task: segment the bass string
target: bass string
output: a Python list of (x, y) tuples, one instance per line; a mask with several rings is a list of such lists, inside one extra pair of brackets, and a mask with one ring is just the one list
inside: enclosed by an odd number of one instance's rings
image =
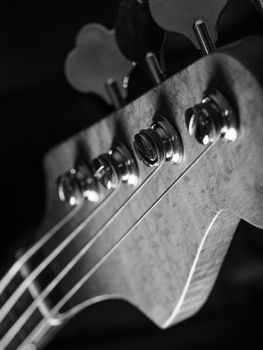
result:
[[(86, 225), (102, 208), (103, 206), (107, 204), (113, 193), (112, 191), (105, 199), (105, 200), (98, 205), (88, 216), (87, 218), (80, 223), (75, 230), (72, 231), (67, 238), (62, 241), (43, 261), (27, 276), (15, 291), (6, 302), (1, 309), (0, 318), (0, 322), (5, 318), (7, 314), (18, 301), (19, 299), (33, 281), (56, 257), (77, 235), (81, 231), (82, 227)], [(19, 271), (22, 267), (23, 265), (19, 266)], [(77, 209), (79, 210), (81, 206)], [(73, 215), (70, 216), (73, 217)]]
[[(125, 239), (127, 235), (133, 231), (150, 212), (169, 192), (179, 181), (196, 163), (216, 142), (215, 143), (208, 145), (198, 156), (179, 176), (162, 194), (145, 212), (142, 216), (138, 218), (134, 224), (121, 236), (95, 264), (81, 279), (50, 311), (50, 317), (54, 316), (77, 292), (88, 280), (107, 259), (112, 253), (121, 243)], [(42, 320), (33, 330), (28, 336), (23, 343), (24, 345), (36, 338), (41, 334), (47, 325), (47, 320)], [(66, 317), (69, 318), (70, 316), (75, 314), (74, 308), (72, 308), (71, 311), (66, 314)], [(40, 295), (38, 300), (43, 300)], [(63, 314), (59, 316), (63, 319)]]
[[(159, 169), (161, 168), (162, 164), (161, 164), (152, 171), (138, 187), (114, 213), (94, 235), (77, 255), (60, 273), (44, 290), (39, 296), (38, 298), (34, 300), (32, 304), (30, 305), (13, 325), (5, 335), (0, 342), (1, 343), (5, 344), (7, 341), (7, 345), (11, 341), (14, 335), (17, 331), (17, 329), (21, 329), (30, 316), (34, 311), (37, 306), (55, 287), (62, 279), (75, 265), (80, 259), (90, 248), (95, 242), (105, 231), (105, 230), (111, 223), (120, 213), (136, 195), (148, 182)], [(36, 268), (22, 283), (23, 284), (25, 283), (26, 287), (21, 295), (21, 290), (20, 294), (15, 292), (16, 296), (16, 303), (23, 293), (29, 285), (33, 282), (34, 278), (38, 276), (38, 270), (36, 274)], [(71, 234), (75, 235), (81, 231), (87, 224), (85, 219)], [(44, 261), (48, 259), (49, 255)], [(76, 230), (78, 232), (75, 234)], [(112, 194), (116, 192), (114, 191)]]
[(135, 222), (125, 233), (121, 235), (121, 236), (95, 264), (82, 278), (61, 300), (56, 306), (55, 305), (51, 311), (52, 315), (53, 314), (59, 311), (73, 296), (87, 281), (97, 270), (107, 259), (113, 252), (122, 242), (143, 220), (156, 206), (169, 192), (180, 180), (196, 163), (212, 146), (211, 144), (186, 168), (171, 185), (167, 187), (167, 188), (160, 196)]
[(80, 205), (72, 210), (56, 224), (45, 233), (45, 235), (38, 240), (30, 249), (21, 255), (5, 275), (0, 281), (0, 295), (8, 285), (19, 271), (22, 265), (23, 265), (45, 244), (53, 237), (55, 233), (59, 231), (66, 223), (72, 219), (74, 215), (78, 212), (81, 207)]

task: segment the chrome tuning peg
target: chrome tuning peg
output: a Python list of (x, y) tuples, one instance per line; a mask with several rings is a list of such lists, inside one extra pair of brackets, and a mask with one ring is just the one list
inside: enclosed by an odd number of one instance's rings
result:
[(132, 69), (133, 65), (120, 51), (116, 42), (114, 30), (109, 30), (100, 24), (92, 23), (83, 27), (77, 35), (75, 47), (67, 56), (65, 64), (65, 73), (68, 81), (78, 91), (87, 93), (92, 92), (96, 93), (101, 96), (104, 100), (118, 109), (124, 105), (127, 94), (127, 83), (129, 74)]
[(151, 52), (148, 52), (145, 57), (145, 63), (148, 70), (154, 83), (156, 84), (160, 84), (166, 77), (166, 75), (159, 62), (155, 54)]
[(61, 201), (66, 202), (73, 206), (81, 204), (85, 200), (92, 202), (98, 202), (101, 198), (101, 191), (98, 183), (91, 170), (86, 163), (82, 161), (83, 162), (78, 162), (76, 166), (58, 178), (57, 185), (58, 196)]
[(228, 3), (229, 0), (170, 0), (149, 0), (149, 4), (152, 16), (159, 26), (167, 31), (180, 33), (185, 35), (193, 42), (196, 47), (201, 49), (204, 54), (208, 54), (215, 49), (215, 43), (217, 40), (217, 22), (220, 15)]
[(158, 122), (152, 124), (150, 128), (141, 130), (134, 138), (134, 149), (138, 157), (145, 166), (150, 167), (158, 166), (165, 161), (170, 161), (176, 164), (178, 164), (182, 161), (183, 157), (183, 146), (179, 135), (175, 127), (166, 117), (160, 116)]
[(110, 149), (108, 153), (102, 154), (93, 161), (93, 166), (94, 176), (98, 182), (102, 184), (106, 189), (113, 189), (118, 187), (121, 182), (127, 183), (129, 185), (134, 186), (138, 184), (139, 178), (139, 171), (135, 160), (131, 151), (122, 143), (118, 142), (113, 144), (112, 148)]
[(151, 15), (149, 8), (148, 0), (121, 0), (119, 7), (119, 13), (117, 22), (115, 28), (117, 42), (121, 50), (125, 55), (128, 58), (144, 67), (149, 74), (155, 84), (158, 84), (165, 79), (165, 68), (163, 54), (163, 48), (165, 41), (165, 32), (156, 24)]
[(215, 141), (220, 138), (223, 138), (227, 141), (236, 141), (238, 134), (238, 120), (235, 112), (231, 104), (225, 96), (221, 92), (216, 89), (208, 89), (205, 93), (200, 103), (188, 109), (185, 114), (187, 127), (190, 135), (193, 135), (199, 143), (206, 145)]
[(66, 202), (72, 206), (78, 205), (82, 203), (86, 200), (95, 203), (101, 200), (103, 196), (102, 186), (108, 190), (117, 188), (121, 183), (125, 183), (131, 186), (136, 186), (139, 180), (139, 170), (135, 159), (132, 153), (123, 143), (115, 142), (108, 153), (101, 154), (93, 160), (91, 167), (89, 167), (87, 163), (83, 161), (78, 162), (76, 166), (58, 178), (57, 183), (57, 191), (59, 199), (63, 202)]

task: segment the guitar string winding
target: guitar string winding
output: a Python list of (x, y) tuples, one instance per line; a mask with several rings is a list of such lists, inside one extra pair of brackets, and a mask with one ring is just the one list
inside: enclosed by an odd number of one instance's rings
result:
[[(81, 278), (79, 282), (75, 284), (65, 296), (51, 309), (50, 314), (52, 316), (58, 312), (74, 295), (88, 280), (106, 260), (112, 253), (121, 243), (126, 237), (130, 233), (135, 229), (150, 212), (169, 192), (179, 181), (195, 164), (214, 144), (209, 144), (199, 155), (179, 176), (161, 195), (135, 222), (108, 250), (86, 274)], [(30, 338), (36, 338), (44, 329), (47, 326), (46, 319), (43, 319), (32, 331), (23, 342), (22, 346), (26, 344), (28, 343)], [(37, 302), (40, 302), (46, 297), (42, 295), (45, 291), (28, 307), (34, 310)], [(74, 308), (66, 314), (67, 318), (75, 314)], [(19, 329), (25, 324), (22, 322)], [(14, 337), (14, 330), (12, 335)], [(18, 348), (22, 350), (22, 347)], [(156, 170), (160, 168), (159, 166)], [(63, 318), (63, 315), (60, 316)], [(27, 321), (21, 320), (25, 322)]]
[[(0, 318), (0, 322), (4, 319), (13, 306), (17, 303), (19, 299), (38, 275), (55, 259), (58, 254), (62, 252), (66, 247), (88, 223), (107, 203), (112, 196), (114, 192), (113, 190), (95, 209), (93, 209), (90, 213), (69, 235), (69, 236), (64, 240), (42, 261), (40, 265), (27, 276), (19, 286), (6, 302), (1, 309)], [(42, 245), (37, 245), (37, 249), (33, 246), (34, 253), (30, 252), (31, 248), (29, 251), (31, 254), (28, 259), (25, 258), (27, 253), (21, 257), (27, 262), (31, 256), (37, 252), (41, 246), (47, 242), (58, 230), (53, 230), (49, 232), (52, 232), (52, 236), (49, 234), (48, 238), (44, 240), (41, 240)], [(71, 210), (72, 215), (68, 218), (62, 223), (64, 224), (76, 214), (82, 206), (78, 206), (78, 210)], [(18, 272), (24, 264), (21, 265), (21, 261), (18, 266), (15, 267), (15, 269), (19, 268)], [(60, 228), (64, 225), (61, 225)]]
[[(41, 302), (74, 266), (80, 259), (90, 248), (103, 233), (105, 230), (135, 196), (147, 183), (160, 168), (163, 165), (161, 164), (152, 171), (138, 187), (113, 214), (94, 235), (74, 258), (66, 266), (46, 288), (39, 296), (18, 319), (0, 341), (0, 345), (8, 339), (8, 343), (3, 346), (7, 346), (13, 338), (16, 331), (16, 328), (21, 329), (30, 316), (34, 311), (37, 306), (37, 303)], [(9, 299), (4, 306), (9, 303), (8, 307), (5, 308), (5, 315), (0, 315), (0, 321), (5, 318), (7, 309), (10, 310), (11, 308), (19, 299), (34, 280), (53, 259), (58, 254), (54, 254), (57, 250), (62, 251), (61, 246), (65, 247), (68, 243), (69, 238), (76, 235), (82, 231), (90, 220), (90, 216), (81, 223), (81, 224), (76, 227), (66, 240), (61, 243), (24, 281), (16, 291)], [(110, 194), (106, 199), (109, 200)], [(115, 194), (114, 190), (111, 194)], [(67, 244), (63, 243), (67, 240)], [(106, 204), (105, 199), (103, 203)], [(10, 303), (11, 298), (11, 300), (12, 306)]]

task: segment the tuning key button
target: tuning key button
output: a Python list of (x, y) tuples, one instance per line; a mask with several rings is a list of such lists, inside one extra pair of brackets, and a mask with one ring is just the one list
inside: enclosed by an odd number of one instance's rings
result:
[(94, 176), (104, 187), (108, 189), (112, 189), (117, 188), (119, 184), (123, 182), (133, 186), (137, 185), (139, 178), (139, 174), (137, 165), (132, 153), (130, 151), (123, 143), (117, 142), (119, 143), (114, 143), (112, 147), (108, 153), (102, 154), (97, 158), (93, 162)]
[(68, 82), (78, 91), (84, 93), (95, 93), (102, 97), (107, 102), (112, 105), (117, 109), (123, 105), (127, 96), (127, 84), (128, 78), (133, 67), (133, 63), (126, 58), (119, 49), (116, 39), (114, 30), (109, 30), (105, 27), (97, 23), (90, 23), (82, 28), (77, 35), (75, 47), (68, 55), (65, 64), (65, 72)]
[(161, 116), (158, 122), (153, 124), (149, 129), (144, 129), (134, 136), (134, 148), (137, 155), (144, 165), (150, 167), (157, 166), (161, 164), (165, 161), (171, 161), (174, 163), (178, 164), (182, 161), (183, 155), (183, 148), (181, 140), (179, 135), (175, 128), (170, 121), (168, 121), (165, 117)]
[(238, 119), (231, 105), (225, 96), (221, 92), (216, 89), (208, 89), (205, 93), (200, 103), (188, 109), (185, 114), (187, 127), (190, 135), (194, 135), (197, 141), (205, 145), (214, 142), (221, 137), (228, 141), (236, 141), (238, 134)]
[(230, 0), (160, 0), (150, 0), (149, 2), (151, 14), (159, 26), (169, 32), (174, 32), (182, 34), (188, 37), (196, 47), (201, 49), (204, 54), (208, 54), (214, 50), (218, 35), (217, 34), (217, 22), (222, 12), (226, 7), (229, 1)]

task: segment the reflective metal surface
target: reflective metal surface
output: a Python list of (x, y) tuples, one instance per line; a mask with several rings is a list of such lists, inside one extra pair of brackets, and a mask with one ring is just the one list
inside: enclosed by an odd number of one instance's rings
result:
[(183, 157), (183, 148), (182, 143), (180, 137), (175, 128), (165, 117), (161, 116), (158, 122), (153, 124), (149, 129), (144, 129), (134, 136), (134, 148), (137, 155), (144, 165), (149, 166), (147, 167), (157, 166), (165, 161), (171, 161), (178, 164), (180, 163)]
[(224, 138), (227, 141), (235, 141), (238, 135), (238, 119), (231, 105), (224, 95), (219, 91), (215, 89), (210, 89), (205, 92), (200, 104), (197, 104), (186, 111), (186, 122), (188, 129), (190, 135), (194, 135), (196, 139), (199, 143), (206, 144), (213, 142), (220, 137)]

